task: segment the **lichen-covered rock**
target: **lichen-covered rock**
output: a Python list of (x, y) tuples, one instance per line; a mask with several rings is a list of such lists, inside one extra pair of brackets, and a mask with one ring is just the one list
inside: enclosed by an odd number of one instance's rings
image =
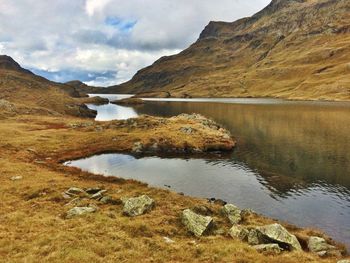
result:
[(328, 244), (325, 239), (324, 239), (320, 237), (315, 236), (311, 236), (308, 240), (308, 247), (310, 251), (316, 253), (322, 251), (326, 251), (331, 249), (335, 249), (335, 247)]
[(249, 230), (242, 226), (236, 225), (234, 225), (229, 231), (229, 235), (233, 238), (237, 238), (243, 241), (247, 241), (248, 240)]
[(249, 232), (247, 239), (249, 245), (253, 245), (251, 246), (262, 244), (269, 243), (269, 241), (265, 239), (259, 231), (255, 229), (251, 229)]
[(256, 245), (252, 247), (258, 251), (258, 252), (266, 254), (277, 254), (281, 253), (281, 249), (278, 244), (263, 244), (259, 245)]
[(89, 213), (93, 213), (97, 211), (97, 208), (92, 206), (88, 206), (90, 207), (75, 207), (71, 209), (67, 212), (66, 218), (68, 219), (73, 217), (78, 216)]
[(241, 215), (241, 211), (239, 208), (232, 204), (227, 204), (222, 208), (222, 212), (228, 217), (229, 221), (233, 224), (238, 224), (242, 219)]
[(68, 189), (65, 193), (70, 196), (75, 196), (86, 195), (86, 193), (83, 189), (75, 187), (72, 187)]
[(210, 227), (213, 221), (212, 217), (208, 216), (203, 216), (195, 213), (189, 209), (185, 209), (182, 213), (181, 219), (183, 224), (185, 225), (188, 231), (192, 233), (197, 237), (199, 237), (203, 235)]
[(150, 211), (154, 206), (155, 204), (154, 200), (146, 195), (142, 195), (142, 196), (131, 198), (125, 199), (124, 197), (123, 202), (124, 202), (123, 213), (124, 214), (131, 217), (138, 216)]
[(284, 227), (279, 224), (275, 223), (275, 224), (268, 225), (260, 227), (255, 228), (262, 236), (262, 237), (272, 241), (269, 243), (278, 243), (281, 247), (286, 249), (289, 250), (302, 250), (301, 246), (299, 242), (296, 237), (287, 231)]

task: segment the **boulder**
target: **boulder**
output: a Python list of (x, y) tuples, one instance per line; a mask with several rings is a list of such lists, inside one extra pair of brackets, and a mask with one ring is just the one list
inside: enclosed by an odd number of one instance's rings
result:
[(256, 245), (252, 247), (258, 251), (258, 252), (266, 254), (278, 254), (282, 251), (278, 244), (263, 244), (259, 245)]
[(199, 237), (203, 235), (211, 226), (213, 222), (213, 221), (212, 217), (208, 216), (204, 216), (197, 214), (189, 209), (185, 209), (182, 213), (181, 219), (182, 223), (186, 226), (187, 230), (192, 233), (197, 237)]
[(72, 187), (68, 189), (65, 193), (70, 196), (73, 196), (86, 195), (86, 193), (83, 189), (75, 187)]
[(232, 204), (227, 204), (222, 208), (222, 212), (228, 217), (229, 221), (233, 224), (238, 224), (242, 219), (241, 215), (241, 211), (239, 208)]
[(251, 229), (249, 232), (247, 239), (248, 243), (249, 244), (253, 246), (256, 245), (262, 244), (266, 244), (271, 243), (271, 242), (262, 236), (262, 235), (259, 231), (255, 229)]
[(275, 224), (268, 225), (260, 227), (257, 227), (256, 230), (260, 233), (263, 238), (272, 241), (269, 243), (276, 243), (280, 245), (280, 247), (281, 247), (287, 250), (302, 250), (301, 246), (297, 238), (293, 235), (288, 232), (284, 227), (279, 224), (275, 223)]
[(146, 195), (142, 195), (142, 196), (131, 198), (125, 199), (127, 198), (123, 198), (124, 205), (123, 210), (123, 214), (124, 214), (131, 217), (138, 216), (150, 211), (154, 206), (155, 204), (154, 200)]
[(248, 240), (249, 230), (242, 226), (236, 225), (234, 225), (229, 231), (229, 235), (233, 238), (237, 238), (243, 241), (247, 241)]
[(89, 188), (85, 189), (85, 192), (89, 194), (90, 195), (96, 194), (97, 193), (101, 191), (102, 190), (104, 190), (98, 187), (92, 187), (94, 188)]
[(101, 200), (103, 198), (103, 194), (108, 191), (106, 190), (102, 190), (90, 196), (91, 199), (97, 200)]
[(325, 239), (324, 239), (320, 237), (315, 236), (311, 236), (308, 240), (308, 247), (310, 251), (311, 252), (316, 253), (322, 251), (326, 251), (330, 250), (335, 249), (335, 247), (328, 244)]
[(71, 209), (67, 212), (66, 218), (68, 219), (73, 217), (78, 216), (89, 213), (93, 213), (97, 211), (97, 208), (92, 206), (88, 206), (90, 207), (75, 207)]

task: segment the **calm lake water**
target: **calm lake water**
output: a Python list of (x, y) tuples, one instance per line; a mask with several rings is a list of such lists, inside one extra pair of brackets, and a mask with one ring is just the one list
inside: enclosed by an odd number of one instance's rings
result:
[(202, 158), (204, 159), (148, 157), (137, 159), (132, 156), (121, 154), (105, 154), (71, 162), (68, 165), (79, 167), (90, 172), (135, 179), (160, 187), (171, 186), (172, 190), (199, 197), (212, 198), (220, 198), (244, 208), (251, 208), (262, 214), (298, 225), (320, 228), (336, 239), (345, 243), (350, 249), (350, 103), (306, 102), (297, 102), (269, 99), (165, 99), (147, 99), (146, 104), (134, 107), (123, 107), (111, 104), (100, 106), (88, 106), (98, 110), (97, 120), (123, 119), (144, 114), (163, 116), (171, 116), (183, 113), (199, 113), (212, 118), (229, 129), (238, 141), (237, 147), (229, 158), (223, 159)]

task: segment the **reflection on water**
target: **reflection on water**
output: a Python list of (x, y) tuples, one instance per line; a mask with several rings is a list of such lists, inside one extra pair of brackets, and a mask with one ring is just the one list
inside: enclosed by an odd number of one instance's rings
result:
[(319, 227), (337, 239), (344, 241), (350, 248), (350, 104), (344, 103), (286, 102), (278, 100), (250, 100), (246, 103), (235, 101), (222, 103), (200, 102), (149, 102), (134, 109), (136, 114), (143, 114), (169, 116), (194, 112), (203, 114), (214, 119), (229, 129), (238, 141), (238, 146), (231, 158), (224, 160), (203, 159), (195, 160), (148, 158), (138, 159), (123, 155), (102, 155), (72, 163), (75, 165), (95, 172), (137, 179), (158, 186), (171, 185), (174, 190), (184, 192), (195, 196), (220, 198), (244, 207), (250, 207), (261, 213), (302, 226)]
[[(109, 103), (110, 104), (103, 105), (99, 105), (87, 104), (88, 108), (97, 111), (97, 115), (95, 119), (95, 120), (100, 121), (120, 120), (137, 117), (138, 115), (135, 110), (131, 107), (129, 107), (121, 106)], [(90, 97), (97, 96), (97, 95), (101, 97), (109, 99), (110, 101), (119, 100), (125, 98), (129, 98), (134, 95), (121, 95), (101, 94), (89, 94)]]

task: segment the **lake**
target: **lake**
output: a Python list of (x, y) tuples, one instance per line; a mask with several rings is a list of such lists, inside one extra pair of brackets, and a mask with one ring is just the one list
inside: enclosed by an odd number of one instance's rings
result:
[(216, 197), (235, 204), (243, 208), (251, 208), (259, 213), (304, 227), (315, 227), (323, 230), (338, 241), (343, 241), (350, 249), (350, 103), (326, 102), (297, 102), (272, 99), (147, 99), (146, 104), (133, 107), (124, 107), (111, 104), (99, 106), (87, 105), (98, 111), (97, 120), (125, 119), (143, 114), (162, 116), (171, 116), (183, 113), (200, 113), (215, 120), (231, 131), (232, 135), (237, 139), (237, 147), (228, 158), (208, 158), (196, 159), (185, 157), (170, 158), (148, 157), (138, 159), (132, 156), (123, 154), (105, 154), (71, 162), (68, 164), (94, 173), (136, 179), (160, 187), (171, 186), (172, 190), (194, 196), (207, 198)]

